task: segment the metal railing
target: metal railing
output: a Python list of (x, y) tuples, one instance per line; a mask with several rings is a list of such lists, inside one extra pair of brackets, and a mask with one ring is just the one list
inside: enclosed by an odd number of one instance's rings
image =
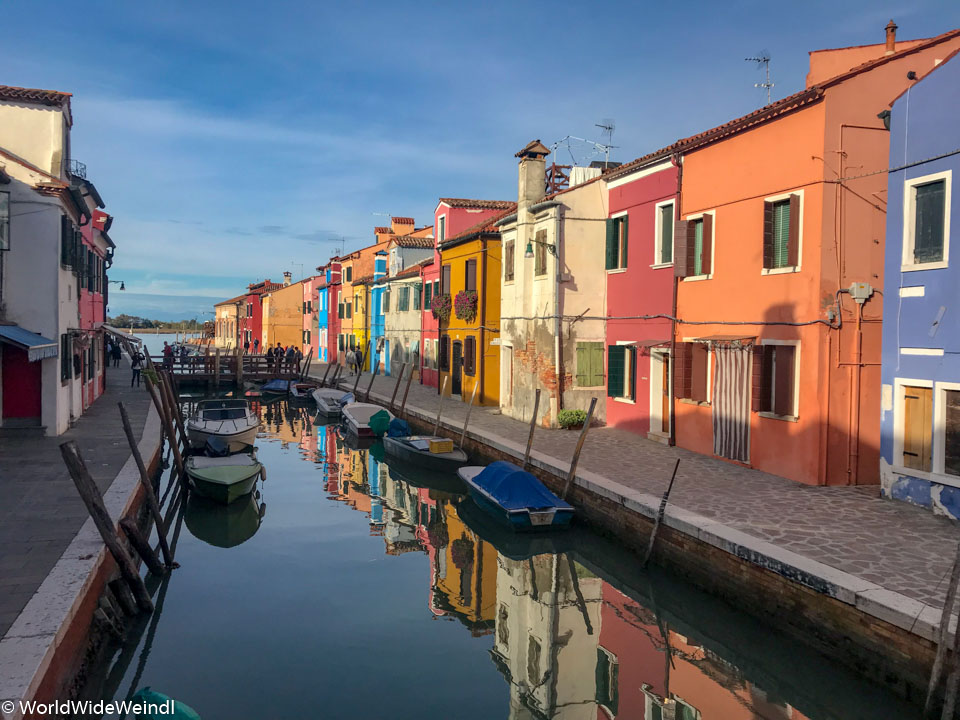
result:
[(70, 175), (82, 179), (86, 179), (87, 175), (87, 169), (86, 164), (76, 160), (72, 159), (68, 163), (68, 171)]

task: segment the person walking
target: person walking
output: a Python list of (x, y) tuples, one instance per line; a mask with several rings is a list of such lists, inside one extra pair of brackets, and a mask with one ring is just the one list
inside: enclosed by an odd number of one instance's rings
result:
[(363, 351), (358, 348), (357, 349), (354, 354), (354, 358), (357, 371), (357, 375), (362, 374), (363, 364), (364, 358)]
[(259, 354), (260, 341), (259, 338), (255, 338), (253, 344), (254, 354)]
[(119, 367), (121, 356), (122, 358), (122, 351), (119, 343), (114, 343), (112, 349), (113, 367)]
[(354, 375), (355, 362), (354, 351), (352, 350), (348, 350), (345, 355), (345, 362), (350, 371), (350, 376)]
[(132, 372), (131, 383), (131, 388), (134, 387), (134, 383), (135, 381), (138, 388), (140, 384), (141, 371), (143, 366), (143, 355), (138, 351), (134, 351), (133, 357), (131, 359), (131, 368)]
[(244, 354), (248, 354), (250, 347), (250, 343), (248, 339), (247, 341), (245, 341), (243, 346), (244, 350)]
[(292, 344), (287, 347), (285, 354), (286, 368), (288, 372), (293, 372), (293, 367), (295, 360), (295, 349)]

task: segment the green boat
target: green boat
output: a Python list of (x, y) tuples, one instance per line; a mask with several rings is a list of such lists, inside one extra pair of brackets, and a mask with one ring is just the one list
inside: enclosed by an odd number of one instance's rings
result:
[(225, 457), (190, 456), (186, 461), (185, 468), (194, 488), (199, 494), (221, 503), (228, 504), (251, 493), (258, 477), (264, 469), (252, 454), (242, 453)]
[(243, 543), (250, 539), (259, 529), (266, 507), (264, 503), (258, 502), (257, 493), (252, 493), (245, 499), (225, 506), (195, 493), (188, 496), (184, 520), (187, 528), (194, 537), (214, 547), (231, 548)]

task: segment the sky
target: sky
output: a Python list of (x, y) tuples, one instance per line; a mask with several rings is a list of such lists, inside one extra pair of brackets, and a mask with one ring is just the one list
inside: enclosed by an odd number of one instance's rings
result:
[[(0, 83), (73, 92), (73, 158), (83, 162), (115, 220), (110, 233), (118, 248), (110, 278), (125, 281), (126, 293), (112, 292), (109, 311), (172, 320), (212, 314), (212, 303), (240, 294), (251, 281), (308, 276), (332, 255), (372, 244), (374, 226), (389, 224), (390, 215), (413, 216), (419, 226), (431, 224), (439, 196), (516, 200), (516, 151), (536, 137), (549, 146), (567, 136), (604, 141), (598, 122), (614, 119), (612, 159), (624, 162), (759, 108), (765, 101), (761, 69), (743, 58), (768, 52), (776, 100), (803, 88), (810, 50), (883, 42), (886, 22), (896, 20), (900, 40), (932, 36), (960, 26), (960, 4), (952, 0), (857, 0), (775, 3), (750, 1), (647, 3), (610, 1), (605, 4), (526, 1), (459, 3), (362, 2), (332, 3), (232, 0), (67, 3), (0, 0), (4, 27)], [(574, 143), (575, 160), (587, 163), (593, 148)], [(571, 161), (562, 145), (558, 161)]]

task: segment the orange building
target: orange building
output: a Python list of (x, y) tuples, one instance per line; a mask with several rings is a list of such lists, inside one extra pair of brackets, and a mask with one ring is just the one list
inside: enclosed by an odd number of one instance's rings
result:
[(682, 153), (681, 219), (676, 225), (674, 254), (677, 294), (674, 381), (677, 445), (810, 484), (862, 484), (878, 482), (881, 335), (883, 258), (889, 136), (881, 112), (914, 81), (960, 45), (960, 31), (897, 46), (892, 22), (884, 45), (812, 52), (808, 88), (751, 114), (677, 143), (676, 150)]

